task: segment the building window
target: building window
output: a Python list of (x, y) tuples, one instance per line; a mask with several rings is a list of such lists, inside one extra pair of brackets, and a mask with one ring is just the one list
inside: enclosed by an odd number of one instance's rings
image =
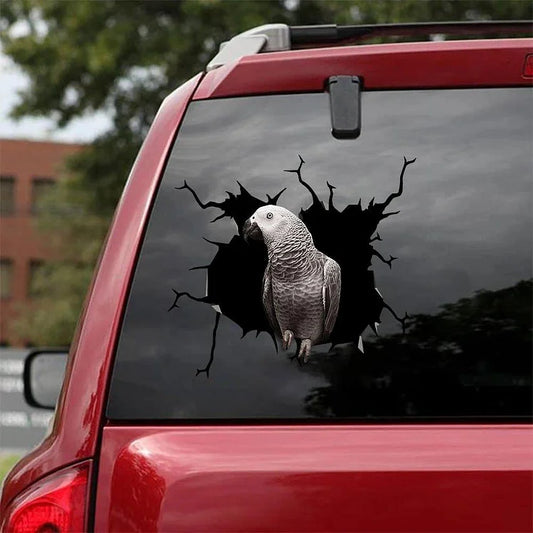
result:
[(0, 216), (9, 216), (15, 214), (15, 178), (12, 176), (0, 176)]
[(11, 298), (12, 294), (13, 263), (11, 259), (0, 259), (0, 299), (7, 299)]
[(29, 297), (38, 297), (41, 293), (39, 282), (39, 273), (42, 269), (45, 263), (41, 260), (31, 260), (29, 266), (28, 294)]
[(52, 178), (44, 177), (40, 177), (32, 179), (32, 188), (31, 211), (34, 214), (42, 213), (44, 208), (43, 201), (49, 193), (55, 184), (54, 180)]

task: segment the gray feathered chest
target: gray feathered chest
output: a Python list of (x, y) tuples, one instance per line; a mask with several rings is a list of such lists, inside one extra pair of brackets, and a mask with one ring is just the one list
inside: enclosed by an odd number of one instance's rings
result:
[(287, 330), (291, 332), (297, 340), (307, 339), (313, 344), (327, 341), (336, 320), (340, 295), (340, 269), (337, 263), (315, 248), (310, 234), (304, 224), (298, 219), (281, 235), (265, 235), (265, 242), (267, 246), (269, 259), (265, 272), (263, 286), (263, 302), (267, 316), (274, 330), (282, 337)]

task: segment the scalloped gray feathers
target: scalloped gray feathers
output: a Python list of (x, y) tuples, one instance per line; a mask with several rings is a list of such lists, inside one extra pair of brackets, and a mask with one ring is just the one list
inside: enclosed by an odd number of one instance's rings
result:
[(268, 262), (266, 266), (263, 281), (263, 305), (268, 319), (275, 332), (284, 339), (284, 347), (288, 349), (294, 337), (298, 345), (298, 357), (305, 360), (310, 354), (310, 349), (313, 344), (327, 342), (335, 324), (339, 306), (341, 290), (341, 271), (337, 262), (315, 248), (311, 234), (301, 219), (285, 208), (278, 206), (262, 206), (253, 213), (246, 225), (250, 232), (258, 228), (267, 247)]

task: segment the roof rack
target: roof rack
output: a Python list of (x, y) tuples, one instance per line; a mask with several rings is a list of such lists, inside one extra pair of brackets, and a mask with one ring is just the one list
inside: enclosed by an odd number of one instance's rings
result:
[(480, 35), (513, 33), (518, 34), (533, 34), (533, 21), (462, 21), (460, 22), (433, 22), (368, 25), (349, 25), (343, 26), (331, 25), (289, 26), (281, 23), (263, 25), (249, 30), (234, 37), (229, 41), (221, 44), (219, 52), (207, 65), (206, 70), (210, 71), (246, 55), (252, 55), (262, 52), (268, 52), (299, 49), (311, 47), (329, 46), (339, 44), (355, 43), (369, 38), (387, 36), (401, 36), (410, 35), (415, 36), (439, 34), (452, 35)]

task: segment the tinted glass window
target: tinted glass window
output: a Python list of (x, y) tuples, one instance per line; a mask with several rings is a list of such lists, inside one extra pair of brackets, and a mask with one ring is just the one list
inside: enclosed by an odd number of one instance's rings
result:
[(31, 203), (32, 201), (31, 209), (32, 213), (36, 214), (43, 212), (44, 204), (43, 206), (44, 201), (48, 195), (55, 185), (55, 182), (50, 178), (34, 178), (32, 181), (32, 190), (31, 194), (32, 196)]
[(11, 259), (0, 259), (0, 299), (9, 299), (12, 295), (12, 289), (13, 267), (13, 263)]
[(332, 138), (328, 95), (320, 94), (250, 97), (192, 103), (176, 141), (156, 199), (130, 293), (112, 379), (108, 415), (117, 419), (294, 418), (316, 417), (363, 418), (513, 417), (531, 414), (531, 347), (532, 231), (531, 92), (528, 88), (364, 93), (362, 135), (357, 141)]
[(37, 297), (42, 294), (40, 285), (39, 280), (39, 276), (43, 269), (44, 265), (44, 260), (31, 260), (29, 263), (29, 273), (27, 289), (27, 294), (29, 298)]
[(15, 214), (15, 178), (10, 176), (0, 176), (0, 216), (7, 216)]

